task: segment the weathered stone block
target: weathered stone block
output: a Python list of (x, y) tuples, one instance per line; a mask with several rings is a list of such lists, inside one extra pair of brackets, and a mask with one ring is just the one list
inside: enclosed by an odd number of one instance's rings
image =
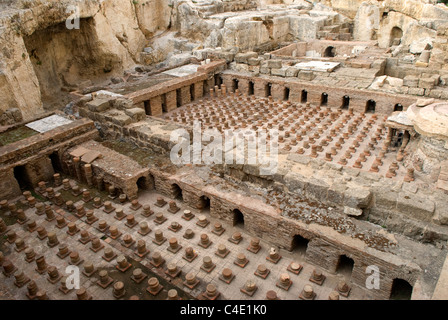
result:
[(257, 58), (249, 58), (248, 61), (248, 65), (252, 66), (256, 66), (260, 65), (261, 59)]
[(329, 186), (326, 182), (319, 180), (315, 179), (311, 179), (308, 183), (306, 188), (306, 192), (308, 196), (312, 197), (314, 199), (324, 202), (326, 201), (328, 192)]
[(134, 108), (130, 109), (126, 109), (125, 111), (125, 114), (130, 117), (131, 117), (132, 120), (136, 122), (140, 121), (144, 119), (146, 115), (145, 116), (145, 111), (139, 108)]
[(312, 71), (302, 70), (298, 73), (298, 78), (302, 80), (310, 81), (314, 79), (315, 77), (314, 73)]
[(413, 87), (418, 87), (419, 79), (417, 77), (412, 75), (407, 75), (409, 76), (405, 76), (403, 80), (403, 84), (404, 86)]
[(418, 87), (426, 89), (432, 89), (434, 86), (434, 80), (431, 78), (420, 78)]
[(286, 69), (286, 77), (297, 77), (299, 71), (300, 70), (294, 67), (290, 67)]
[(260, 74), (270, 74), (270, 69), (267, 67), (260, 67)]
[(372, 197), (372, 193), (369, 189), (365, 188), (348, 188), (344, 193), (344, 205), (349, 207), (356, 208), (364, 208), (368, 207), (371, 201)]
[(93, 112), (102, 112), (107, 110), (111, 107), (110, 106), (109, 100), (105, 99), (95, 99), (86, 104), (88, 108), (88, 109)]
[(259, 55), (255, 52), (247, 52), (243, 53), (239, 53), (235, 55), (235, 61), (238, 63), (245, 63), (247, 64), (249, 59), (257, 58), (258, 56)]
[(277, 69), (282, 68), (282, 61), (280, 60), (268, 60), (267, 63), (268, 63), (268, 67), (271, 68)]
[(421, 88), (417, 88), (417, 87), (415, 88), (409, 88), (408, 93), (408, 94), (422, 96), (425, 94), (425, 89)]
[(405, 192), (401, 192), (398, 194), (397, 205), (397, 209), (403, 213), (414, 218), (424, 221), (430, 221), (433, 215), (435, 208), (434, 202), (424, 197), (414, 194)]
[(286, 68), (282, 68), (276, 69), (277, 68), (272, 68), (271, 71), (271, 75), (275, 76), (279, 76), (284, 77), (286, 76)]
[(339, 184), (334, 184), (328, 189), (327, 198), (327, 202), (336, 205), (342, 205), (344, 200), (344, 193), (347, 187), (345, 185)]

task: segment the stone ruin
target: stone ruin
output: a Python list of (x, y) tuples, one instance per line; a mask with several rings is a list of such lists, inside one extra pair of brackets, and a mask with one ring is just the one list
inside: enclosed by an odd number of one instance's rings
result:
[[(252, 300), (447, 299), (447, 272), (448, 208), (448, 6), (431, 0), (310, 2), (301, 0), (121, 1), (80, 1), (20, 0), (0, 3), (0, 158), (0, 298), (41, 300), (140, 299)], [(276, 170), (266, 175), (262, 162), (250, 161), (251, 146), (218, 145), (219, 154), (243, 157), (244, 163), (174, 163), (173, 151), (181, 140), (190, 160), (196, 152), (194, 141), (197, 130), (255, 141), (257, 132), (269, 132), (262, 140), (276, 151)], [(75, 289), (67, 283), (67, 266), (79, 266), (82, 287)], [(215, 141), (207, 140), (198, 155), (204, 154)], [(182, 140), (172, 138), (176, 132), (184, 133)]]

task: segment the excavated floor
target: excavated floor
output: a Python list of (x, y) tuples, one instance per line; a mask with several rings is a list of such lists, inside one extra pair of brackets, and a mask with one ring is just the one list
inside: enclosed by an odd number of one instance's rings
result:
[[(228, 93), (227, 95), (203, 99), (181, 107), (171, 112), (164, 114), (164, 118), (174, 122), (192, 127), (196, 121), (200, 121), (202, 130), (215, 128), (222, 132), (227, 130), (232, 131), (234, 135), (244, 135), (249, 129), (252, 133), (258, 130), (270, 131), (268, 130), (278, 130), (278, 148), (280, 153), (294, 153), (322, 159), (345, 166), (355, 167), (363, 171), (375, 172), (372, 166), (376, 161), (378, 165), (378, 174), (385, 176), (391, 166), (396, 166), (395, 174), (391, 179), (402, 179), (406, 173), (406, 169), (396, 161), (397, 153), (397, 148), (390, 144), (386, 149), (387, 129), (384, 125), (386, 117), (368, 113), (354, 113), (347, 110), (335, 109), (325, 106), (313, 106), (306, 104), (273, 101), (267, 98), (261, 98), (253, 96), (245, 96)], [(317, 149), (313, 154), (313, 147)]]
[[(64, 216), (67, 222), (73, 221), (81, 230), (86, 230), (93, 236), (100, 238), (105, 247), (111, 247), (116, 254), (126, 256), (132, 267), (123, 273), (116, 269), (116, 259), (108, 262), (102, 258), (104, 248), (95, 254), (91, 249), (91, 243), (83, 244), (78, 241), (80, 233), (70, 236), (67, 232), (67, 227), (58, 230), (55, 221), (50, 222), (45, 220), (45, 215), (37, 216), (35, 208), (29, 208), (22, 197), (17, 199), (30, 221), (21, 225), (5, 218), (10, 214), (7, 210), (3, 210), (0, 215), (9, 225), (9, 231), (13, 231), (24, 240), (27, 246), (33, 248), (37, 255), (43, 255), (48, 266), (55, 266), (61, 275), (66, 275), (64, 271), (69, 264), (70, 258), (61, 259), (57, 255), (59, 245), (51, 248), (47, 245), (47, 239), (41, 240), (37, 237), (37, 232), (28, 232), (27, 223), (34, 221), (49, 232), (54, 230), (60, 243), (66, 243), (71, 251), (77, 251), (81, 259), (92, 262), (97, 271), (90, 278), (81, 273), (81, 284), (94, 299), (114, 299), (112, 285), (105, 289), (96, 284), (99, 270), (106, 269), (115, 281), (122, 281), (125, 285), (126, 295), (121, 299), (126, 299), (135, 294), (141, 299), (166, 299), (168, 290), (175, 288), (183, 299), (197, 299), (208, 284), (213, 283), (221, 294), (219, 299), (265, 299), (267, 291), (274, 290), (280, 299), (298, 299), (305, 284), (312, 284), (317, 300), (327, 300), (329, 295), (336, 287), (339, 281), (344, 278), (350, 286), (350, 270), (343, 270), (337, 275), (322, 273), (327, 277), (321, 286), (309, 281), (315, 267), (304, 261), (303, 252), (299, 251), (290, 252), (278, 250), (282, 257), (276, 265), (265, 258), (269, 255), (270, 246), (261, 240), (261, 250), (256, 254), (247, 250), (252, 238), (241, 226), (232, 226), (222, 222), (225, 232), (219, 235), (213, 233), (214, 225), (217, 220), (211, 217), (207, 209), (202, 212), (188, 207), (179, 199), (175, 200), (180, 210), (175, 214), (168, 212), (168, 204), (161, 208), (154, 205), (160, 194), (152, 191), (145, 191), (140, 194), (138, 200), (141, 205), (149, 204), (154, 212), (148, 219), (142, 215), (143, 208), (132, 210), (130, 201), (120, 205), (118, 198), (111, 201), (116, 208), (123, 207), (125, 214), (134, 214), (136, 222), (147, 221), (151, 231), (146, 237), (138, 233), (139, 224), (132, 228), (126, 226), (126, 218), (120, 221), (115, 218), (115, 212), (108, 214), (101, 208), (97, 209), (93, 207), (92, 202), (84, 203), (81, 196), (69, 196), (70, 192), (58, 187), (54, 189), (60, 192), (65, 199), (74, 201), (75, 205), (84, 204), (85, 208), (94, 210), (96, 217), (107, 222), (109, 226), (116, 226), (122, 235), (114, 241), (108, 233), (103, 233), (97, 229), (98, 221), (91, 225), (85, 223), (86, 217), (78, 218), (64, 208), (58, 213)], [(6, 259), (11, 261), (18, 269), (35, 282), (40, 290), (45, 290), (49, 299), (77, 299), (75, 289), (64, 295), (59, 289), (60, 283), (51, 284), (47, 279), (47, 274), (39, 274), (36, 270), (36, 261), (26, 262), (24, 251), (16, 253), (15, 245), (4, 241), (1, 247)], [(7, 277), (1, 272), (0, 278), (2, 299), (27, 299), (27, 285), (19, 289), (14, 283), (14, 276)], [(135, 240), (144, 240), (150, 252), (145, 258), (139, 258), (135, 253), (136, 243), (129, 248), (124, 247), (123, 237), (128, 234)], [(152, 296), (146, 292), (148, 278), (156, 276), (164, 289), (156, 296)], [(141, 268), (149, 277), (138, 285), (130, 279), (134, 268)], [(190, 289), (183, 285), (185, 275), (192, 271), (200, 282), (196, 288)], [(248, 279), (254, 280), (258, 288), (253, 296), (248, 296), (240, 291)], [(287, 291), (276, 286), (281, 274), (288, 273), (293, 284)], [(169, 263), (175, 263), (181, 270), (179, 277), (172, 279), (164, 273)], [(166, 263), (157, 268), (149, 263), (154, 252), (160, 252)], [(235, 276), (232, 282), (228, 284), (219, 279), (224, 268), (230, 268)], [(259, 264), (264, 264), (271, 271), (266, 279), (254, 276)], [(209, 273), (201, 269), (205, 256), (210, 256), (216, 267)], [(185, 248), (192, 246), (198, 256), (191, 262), (184, 260)], [(153, 243), (155, 232), (159, 228), (167, 239), (161, 246)], [(240, 252), (250, 261), (243, 269), (233, 263)], [(182, 248), (176, 253), (169, 252), (169, 239), (175, 237)], [(298, 263), (304, 267), (297, 276), (286, 269), (293, 261)], [(215, 254), (219, 244), (224, 244), (230, 252), (223, 259)], [(200, 237), (205, 232), (212, 243), (208, 248), (199, 247)], [(242, 233), (243, 239), (238, 245), (228, 240), (236, 230)], [(363, 299), (363, 292), (359, 289), (353, 287), (348, 299)], [(109, 200), (108, 196), (103, 192), (88, 188), (92, 195), (101, 197), (103, 202)], [(204, 229), (196, 224), (200, 215), (205, 215), (209, 223)], [(36, 200), (51, 205), (54, 211), (60, 208), (40, 194)], [(156, 213), (162, 213), (168, 219), (160, 225), (155, 223)], [(189, 221), (181, 217), (187, 208), (196, 216)], [(191, 240), (182, 237), (187, 229), (193, 230), (194, 236)], [(169, 228), (174, 221), (183, 227), (175, 233)], [(83, 264), (79, 264), (80, 271), (83, 272)], [(79, 183), (81, 189), (87, 187)], [(347, 299), (340, 295), (340, 300)]]

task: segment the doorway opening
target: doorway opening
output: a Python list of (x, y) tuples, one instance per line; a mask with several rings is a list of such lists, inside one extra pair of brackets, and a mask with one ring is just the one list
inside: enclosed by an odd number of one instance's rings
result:
[(183, 198), (182, 189), (176, 184), (172, 184), (171, 186), (172, 190), (172, 194), (174, 198), (178, 200), (182, 200), (183, 202)]
[(209, 198), (205, 196), (201, 196), (200, 198), (199, 205), (199, 209), (202, 211), (206, 210), (210, 208), (210, 200)]
[(21, 189), (21, 190), (30, 189), (33, 187), (28, 175), (25, 167), (23, 166), (18, 166), (14, 168), (14, 176), (18, 183)]
[(393, 280), (392, 288), (390, 298), (392, 300), (410, 300), (412, 295), (413, 288), (407, 281), (402, 279), (397, 278)]
[(239, 83), (238, 79), (233, 79), (232, 84), (232, 88), (233, 92), (234, 92), (239, 89)]
[(254, 95), (254, 82), (250, 81), (249, 84), (248, 91), (248, 95)]
[(309, 242), (309, 240), (300, 235), (296, 235), (293, 237), (292, 246), (293, 251), (298, 253), (302, 256), (305, 256), (308, 246)]
[(240, 210), (236, 209), (234, 210), (233, 211), (233, 226), (235, 226), (239, 227), (244, 228), (244, 223), (245, 223), (244, 219), (244, 215), (243, 214)]
[(306, 103), (307, 101), (307, 92), (306, 90), (302, 90), (301, 95), (301, 103)]
[(151, 116), (151, 105), (149, 100), (145, 100), (147, 101), (144, 101), (144, 104), (145, 114)]
[(343, 95), (342, 104), (342, 109), (347, 110), (349, 109), (350, 99), (350, 97), (346, 95), (344, 97)]
[(376, 103), (374, 100), (368, 100), (366, 104), (366, 107), (365, 112), (368, 113), (375, 113)]
[(270, 83), (266, 84), (265, 91), (265, 96), (268, 97), (272, 95), (272, 85), (273, 84)]
[(329, 46), (325, 49), (324, 53), (324, 57), (335, 57), (336, 53), (336, 49), (332, 46)]
[(62, 167), (59, 156), (57, 151), (56, 151), (51, 154), (50, 154), (49, 158), (50, 158), (53, 168), (54, 171), (59, 173), (62, 172)]
[(289, 100), (290, 94), (290, 89), (286, 87), (284, 89), (284, 100), (287, 101)]
[(344, 275), (347, 279), (351, 278), (352, 273), (354, 265), (354, 260), (350, 258), (345, 255), (341, 255), (339, 258), (338, 264), (336, 270), (337, 273), (340, 273)]
[(328, 94), (324, 92), (323, 94), (322, 92), (321, 99), (321, 106), (326, 106), (328, 103)]
[(394, 107), (394, 111), (403, 111), (403, 106), (400, 104), (396, 104)]

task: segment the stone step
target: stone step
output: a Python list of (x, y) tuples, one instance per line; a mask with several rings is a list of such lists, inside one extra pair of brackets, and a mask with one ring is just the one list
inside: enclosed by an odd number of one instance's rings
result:
[(322, 38), (326, 38), (326, 36), (327, 36), (329, 32), (327, 31), (319, 31), (317, 32), (317, 36), (320, 40)]
[(348, 41), (352, 40), (352, 34), (350, 33), (340, 33), (339, 36), (339, 40), (344, 41)]
[(328, 31), (332, 33), (338, 33), (340, 29), (340, 26), (338, 25), (332, 25), (328, 26), (324, 26), (323, 29), (323, 30)]

